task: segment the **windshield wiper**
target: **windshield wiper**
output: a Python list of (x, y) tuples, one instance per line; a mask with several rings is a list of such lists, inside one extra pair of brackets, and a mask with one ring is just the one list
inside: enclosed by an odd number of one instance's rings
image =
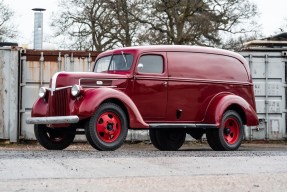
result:
[(124, 55), (123, 51), (121, 51), (121, 53), (125, 62), (126, 66), (127, 69), (128, 66), (127, 61)]

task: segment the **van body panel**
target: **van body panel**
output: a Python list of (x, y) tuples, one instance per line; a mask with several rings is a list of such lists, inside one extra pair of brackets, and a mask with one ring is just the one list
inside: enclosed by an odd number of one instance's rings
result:
[(209, 123), (213, 123), (217, 125), (219, 127), (221, 127), (222, 117), (225, 111), (229, 109), (240, 109), (238, 113), (243, 112), (242, 117), (244, 121), (244, 124), (249, 126), (254, 125), (258, 125), (258, 120), (256, 112), (252, 106), (246, 100), (239, 96), (229, 92), (224, 92), (226, 93), (221, 93), (215, 96), (211, 101), (206, 110), (205, 117), (206, 117), (204, 122)]
[[(162, 46), (143, 46), (120, 48), (104, 52), (98, 55), (95, 66), (101, 58), (112, 56), (116, 56), (121, 59), (122, 65), (127, 65), (124, 55), (132, 55), (133, 59), (130, 64), (131, 66), (124, 70), (106, 70), (101, 72), (75, 73), (59, 72), (52, 77), (49, 88), (56, 95), (61, 90), (60, 98), (66, 99), (65, 105), (65, 109), (61, 109), (63, 101), (55, 105), (48, 102), (48, 98), (52, 100), (53, 94), (37, 100), (33, 108), (32, 117), (47, 117), (52, 115), (58, 110), (65, 115), (78, 115), (81, 120), (88, 119), (97, 110), (98, 106), (107, 101), (119, 101), (127, 110), (129, 118), (129, 128), (138, 129), (149, 128), (148, 124), (183, 124), (187, 123), (199, 125), (220, 125), (220, 120), (223, 114), (230, 106), (235, 105), (240, 107), (246, 118), (245, 124), (254, 126), (258, 125), (253, 89), (253, 85), (248, 64), (242, 56), (234, 52), (213, 48), (194, 46), (160, 45)], [(71, 88), (75, 83), (83, 87), (83, 94), (75, 98), (71, 97)], [(80, 111), (74, 111), (78, 107), (79, 101), (86, 104), (81, 106)], [(150, 68), (143, 69), (139, 64), (143, 64)], [(162, 62), (162, 65), (158, 65), (158, 61)], [(115, 91), (107, 91), (108, 88)], [(64, 93), (62, 89), (68, 89)], [(57, 107), (54, 111), (53, 107)]]

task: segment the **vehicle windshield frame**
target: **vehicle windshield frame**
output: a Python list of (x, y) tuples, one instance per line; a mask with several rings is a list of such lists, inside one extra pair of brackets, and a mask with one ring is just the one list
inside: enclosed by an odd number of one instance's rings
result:
[[(129, 71), (131, 70), (134, 59), (134, 55), (130, 53), (126, 53), (120, 52), (122, 53), (116, 54), (106, 55), (102, 57), (97, 59), (95, 62), (94, 69), (93, 67), (93, 72), (98, 73), (105, 73), (118, 71), (120, 72)], [(102, 63), (98, 63), (101, 62), (102, 60)]]

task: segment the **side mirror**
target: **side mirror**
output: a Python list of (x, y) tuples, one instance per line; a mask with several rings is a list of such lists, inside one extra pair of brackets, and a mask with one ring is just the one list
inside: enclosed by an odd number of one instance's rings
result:
[(141, 63), (140, 62), (137, 66), (138, 73), (139, 72), (143, 69), (143, 64)]

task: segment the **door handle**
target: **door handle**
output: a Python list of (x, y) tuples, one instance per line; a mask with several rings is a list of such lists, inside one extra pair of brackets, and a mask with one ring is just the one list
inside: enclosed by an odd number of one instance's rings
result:
[(163, 84), (164, 86), (168, 86), (166, 85), (168, 84), (166, 80)]

